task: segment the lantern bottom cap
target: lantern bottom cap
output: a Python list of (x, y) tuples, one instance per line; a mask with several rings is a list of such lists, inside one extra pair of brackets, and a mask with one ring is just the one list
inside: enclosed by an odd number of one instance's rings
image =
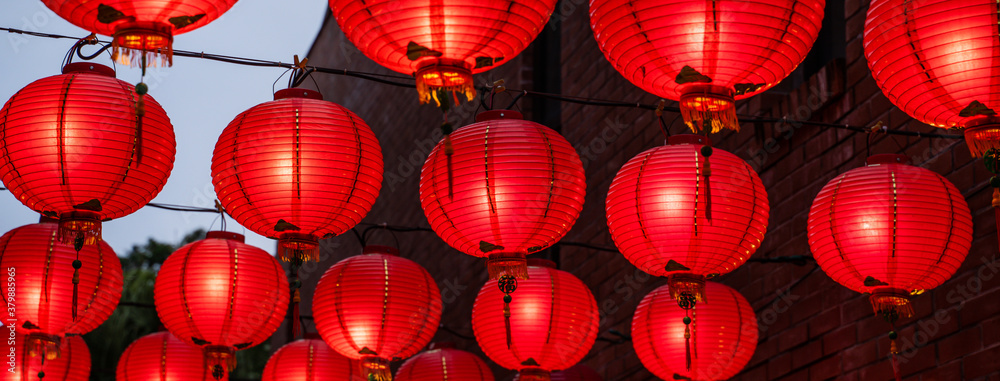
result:
[(319, 245), (318, 238), (312, 235), (297, 233), (283, 233), (278, 236), (278, 256), (282, 261), (289, 262), (297, 261), (301, 263), (309, 261), (315, 262), (319, 262)]
[(514, 253), (505, 253), (489, 254), (487, 261), (487, 268), (490, 280), (496, 280), (505, 275), (513, 276), (516, 279), (528, 279), (527, 262), (525, 253)]
[(59, 223), (57, 234), (59, 241), (66, 244), (76, 246), (78, 251), (84, 245), (93, 245), (102, 240), (102, 218), (99, 213), (87, 211), (75, 211), (59, 214)]
[(206, 362), (206, 365), (211, 372), (214, 379), (219, 380), (223, 379), (230, 372), (236, 368), (236, 357), (234, 348), (226, 346), (220, 346), (211, 345), (204, 347), (203, 351)]
[(672, 298), (677, 301), (678, 305), (685, 309), (689, 309), (693, 307), (695, 303), (707, 301), (705, 289), (705, 277), (701, 275), (690, 273), (673, 273), (667, 276), (668, 287)]
[(876, 314), (890, 321), (894, 321), (900, 318), (905, 318), (912, 317), (914, 312), (910, 300), (910, 293), (904, 290), (893, 288), (880, 288), (872, 290), (870, 301)]
[(153, 22), (127, 22), (116, 27), (112, 43), (112, 57), (120, 63), (125, 65), (146, 67), (160, 65), (172, 66), (172, 56), (173, 26), (168, 24)]
[(724, 129), (739, 131), (740, 127), (736, 113), (735, 100), (730, 89), (718, 86), (706, 85), (692, 86), (680, 96), (680, 110), (685, 123), (693, 132), (698, 133), (703, 130), (708, 130), (712, 133), (716, 133)]
[(389, 361), (374, 355), (363, 355), (359, 363), (362, 375), (369, 381), (392, 381), (392, 375)]
[(458, 95), (464, 95), (468, 102), (476, 98), (476, 91), (471, 71), (463, 66), (465, 65), (436, 62), (420, 68), (415, 74), (416, 86), (418, 92), (420, 103), (425, 104), (434, 101), (439, 107), (444, 100), (444, 96), (452, 96), (454, 104), (460, 103)]
[(27, 334), (26, 338), (29, 356), (34, 357), (43, 357), (47, 360), (53, 360), (59, 358), (61, 345), (61, 337), (37, 332)]
[(965, 140), (973, 157), (983, 157), (988, 150), (992, 149), (996, 149), (1000, 150), (1000, 123), (987, 123), (971, 127), (967, 127), (964, 132)]

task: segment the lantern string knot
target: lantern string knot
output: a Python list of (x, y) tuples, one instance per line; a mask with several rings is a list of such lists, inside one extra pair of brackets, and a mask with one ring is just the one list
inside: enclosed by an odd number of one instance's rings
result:
[(511, 317), (510, 303), (512, 302), (512, 298), (511, 294), (517, 289), (517, 280), (514, 276), (505, 274), (500, 277), (497, 282), (498, 287), (504, 295), (503, 299), (504, 303), (503, 313), (505, 321), (506, 343), (508, 349), (511, 349), (512, 345), (512, 333), (510, 317)]
[(235, 350), (231, 347), (211, 345), (204, 347), (204, 354), (207, 366), (212, 370), (213, 379), (220, 380), (224, 378), (227, 373), (235, 369), (236, 365), (236, 361)]

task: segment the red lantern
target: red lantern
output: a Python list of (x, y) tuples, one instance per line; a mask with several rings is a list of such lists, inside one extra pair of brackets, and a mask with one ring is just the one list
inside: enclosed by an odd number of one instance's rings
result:
[(63, 241), (89, 245), (100, 239), (101, 222), (128, 215), (142, 207), (157, 195), (164, 185), (172, 169), (175, 151), (175, 142), (171, 124), (162, 108), (150, 97), (137, 95), (133, 86), (114, 78), (115, 72), (107, 67), (90, 63), (72, 63), (63, 68), (64, 74), (37, 80), (16, 93), (0, 111), (0, 134), (4, 142), (0, 151), (0, 174), (5, 185), (18, 200), (33, 210), (53, 218), (59, 218)]
[(454, 154), (449, 155), (446, 141), (439, 143), (430, 154), (421, 172), (420, 185), (421, 205), (433, 230), (449, 245), (469, 255), (488, 258), (490, 278), (496, 279), (505, 272), (520, 278), (525, 277), (524, 262), (527, 254), (545, 249), (557, 242), (567, 233), (581, 212), (586, 188), (582, 164), (575, 150), (561, 135), (542, 125), (522, 119), (521, 114), (510, 110), (499, 110), (478, 114), (476, 123), (461, 128), (449, 135)]
[(316, 338), (308, 338), (286, 344), (276, 351), (270, 358), (264, 368), (262, 381), (363, 381), (368, 379), (360, 375), (359, 368), (356, 362), (341, 355), (329, 347), (323, 340)]
[[(17, 336), (15, 346), (9, 349), (14, 353), (12, 371), (6, 371), (0, 372), (0, 381), (31, 381), (48, 380), (71, 381), (87, 381), (90, 375), (91, 367), (91, 355), (86, 343), (80, 336), (68, 336), (58, 346), (61, 353), (58, 357), (42, 358), (45, 357), (33, 351), (34, 347), (30, 341), (24, 341), (21, 336)], [(8, 357), (8, 361), (13, 360)]]
[(851, 170), (830, 181), (818, 194), (811, 207), (808, 223), (809, 243), (816, 261), (833, 280), (857, 292), (871, 294), (871, 301), (877, 313), (907, 316), (913, 314), (908, 299), (910, 294), (934, 288), (951, 277), (964, 260), (970, 248), (972, 237), (972, 222), (969, 209), (962, 194), (945, 178), (931, 171), (906, 164), (909, 160), (905, 155), (873, 155), (868, 159), (867, 166)]
[[(1, 284), (4, 290), (15, 290), (12, 300), (7, 292), (3, 292), (5, 305), (16, 307), (16, 321), (4, 320), (4, 324), (15, 326), (19, 337), (26, 336), (29, 345), (37, 352), (44, 352), (49, 359), (59, 356), (60, 339), (67, 334), (81, 335), (94, 329), (108, 319), (118, 304), (123, 286), (123, 278), (120, 260), (108, 244), (102, 241), (95, 245), (85, 246), (78, 253), (73, 247), (58, 243), (57, 224), (51, 221), (17, 227), (0, 237), (0, 266), (6, 275)], [(73, 283), (75, 269), (71, 265), (77, 259), (83, 264), (78, 274), (79, 284)]]
[(430, 381), (451, 380), (474, 381), (494, 381), (492, 371), (482, 359), (471, 353), (456, 349), (450, 344), (434, 343), (430, 349), (410, 358), (400, 367), (395, 376), (396, 381)]
[(464, 94), (470, 101), (476, 96), (472, 75), (489, 70), (512, 59), (531, 43), (547, 22), (557, 0), (455, 0), (439, 1), (417, 0), (404, 1), (376, 0), (372, 1), (330, 0), (333, 15), (349, 40), (367, 56), (381, 65), (400, 73), (415, 76), (421, 103), (440, 102), (437, 91), (441, 90), (455, 94)]
[(660, 287), (646, 296), (636, 309), (631, 328), (634, 349), (642, 363), (650, 372), (662, 379), (713, 380), (723, 380), (731, 378), (742, 370), (754, 353), (758, 339), (757, 319), (753, 309), (743, 296), (727, 286), (709, 281), (706, 285), (707, 301), (690, 310), (685, 310), (677, 306), (667, 286)]
[(361, 362), (365, 376), (376, 381), (388, 381), (392, 379), (388, 362), (395, 358), (403, 359), (413, 355), (426, 345), (434, 335), (440, 321), (442, 304), (439, 290), (434, 280), (426, 270), (411, 260), (400, 258), (395, 248), (380, 246), (366, 246), (361, 255), (348, 258), (339, 262), (326, 271), (317, 286), (313, 301), (313, 312), (317, 330), (326, 342), (341, 355)]
[(209, 381), (213, 379), (210, 372), (203, 364), (203, 354), (201, 349), (184, 342), (168, 332), (157, 332), (140, 338), (128, 346), (118, 362), (116, 376), (117, 381)]
[(1000, 42), (996, 40), (997, 10), (996, 1), (982, 0), (956, 1), (938, 0), (922, 1), (918, 4), (901, 0), (873, 0), (868, 10), (864, 34), (864, 50), (871, 72), (879, 86), (892, 103), (911, 116), (925, 123), (942, 128), (965, 128), (966, 141), (974, 156), (982, 156), (988, 148), (1000, 148), (1000, 119), (996, 114), (1000, 107), (1000, 88), (992, 85), (993, 80), (1000, 76)]
[(269, 337), (280, 325), (289, 302), (288, 283), (284, 271), (277, 260), (261, 249), (245, 244), (243, 235), (221, 231), (210, 231), (205, 239), (185, 245), (170, 255), (160, 268), (154, 288), (156, 310), (165, 327), (175, 336), (187, 343), (203, 348), (206, 362), (216, 380), (225, 377), (227, 369), (231, 371), (235, 366), (235, 351), (255, 346)]
[[(585, 284), (568, 272), (557, 270), (551, 261), (531, 259), (527, 267), (529, 278), (518, 282), (516, 296), (510, 301), (509, 326), (505, 322), (503, 293), (493, 282), (487, 282), (480, 291), (473, 306), (472, 317), (473, 331), (480, 346), (488, 357), (504, 368), (519, 370), (521, 381), (549, 380), (549, 372), (568, 368), (581, 360), (589, 351), (597, 337), (599, 316), (595, 299)], [(509, 327), (509, 336), (504, 328)]]
[(318, 240), (328, 235), (338, 235), (354, 227), (369, 211), (377, 198), (382, 182), (383, 163), (379, 143), (370, 129), (359, 117), (344, 107), (323, 100), (318, 92), (301, 89), (287, 89), (276, 92), (273, 101), (260, 104), (238, 115), (222, 133), (216, 145), (212, 162), (213, 183), (221, 203), (228, 213), (242, 225), (262, 235), (279, 240), (279, 257), (287, 261), (293, 259), (318, 261)]
[(634, 157), (621, 168), (610, 186), (606, 202), (606, 212), (609, 229), (617, 247), (629, 261), (642, 270), (655, 276), (666, 276), (677, 300), (684, 294), (701, 301), (704, 279), (730, 272), (747, 261), (760, 245), (766, 230), (769, 213), (767, 194), (758, 176), (746, 162), (734, 155), (721, 149), (713, 149), (707, 137), (695, 135), (676, 135), (669, 138), (667, 145), (650, 149)]
[(805, 57), (816, 39), (821, 26), (825, 0), (777, 0), (755, 1), (727, 0), (704, 1), (696, 0), (590, 0), (591, 25), (600, 48), (616, 70), (635, 85), (660, 97), (679, 101), (684, 120), (692, 130), (709, 129), (716, 132), (723, 128), (739, 130), (734, 101), (746, 98), (769, 89), (788, 76)]
[(141, 60), (144, 67), (155, 62), (157, 56), (172, 64), (172, 48), (173, 36), (191, 31), (206, 25), (218, 18), (235, 4), (237, 0), (187, 0), (183, 1), (159, 0), (42, 0), (46, 6), (69, 22), (88, 31), (113, 37), (113, 55), (127, 64), (132, 57)]

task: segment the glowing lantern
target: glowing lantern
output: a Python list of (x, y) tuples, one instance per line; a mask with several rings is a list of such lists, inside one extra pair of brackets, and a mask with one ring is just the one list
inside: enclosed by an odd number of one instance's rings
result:
[(243, 235), (220, 231), (210, 231), (204, 239), (181, 247), (167, 258), (157, 275), (154, 291), (156, 310), (165, 327), (174, 335), (185, 342), (203, 348), (206, 363), (215, 379), (221, 379), (236, 366), (235, 351), (252, 347), (266, 340), (280, 325), (289, 302), (288, 283), (284, 271), (277, 260), (261, 249), (245, 244)]
[(9, 349), (15, 353), (13, 371), (6, 371), (0, 372), (0, 381), (37, 381), (48, 380), (71, 381), (87, 381), (90, 375), (91, 367), (91, 355), (86, 343), (80, 336), (74, 336), (66, 337), (58, 346), (61, 354), (57, 357), (46, 358), (34, 351), (36, 349), (30, 341), (24, 341), (22, 336), (17, 336), (15, 345)]
[(1000, 88), (991, 84), (1000, 74), (1000, 41), (996, 39), (997, 2), (986, 0), (955, 1), (939, 0), (922, 1), (918, 4), (901, 0), (873, 0), (868, 10), (864, 33), (864, 50), (871, 72), (879, 86), (892, 103), (911, 116), (925, 123), (942, 128), (964, 128), (966, 141), (974, 156), (981, 156), (990, 148), (1000, 149), (1000, 121), (996, 114), (1000, 107)]
[(92, 244), (101, 238), (101, 222), (125, 216), (139, 209), (155, 197), (163, 187), (171, 171), (175, 153), (175, 142), (171, 124), (162, 108), (150, 97), (137, 94), (133, 86), (116, 79), (114, 71), (107, 67), (90, 63), (72, 63), (63, 68), (64, 74), (37, 80), (16, 93), (0, 111), (0, 135), (4, 139), (0, 149), (0, 174), (5, 185), (20, 202), (43, 215), (60, 219), (60, 240), (79, 246)]
[(734, 101), (749, 97), (769, 89), (788, 76), (805, 57), (816, 39), (821, 27), (825, 0), (771, 0), (753, 1), (731, 0), (702, 1), (698, 0), (590, 0), (591, 26), (599, 46), (614, 68), (635, 85), (660, 97), (679, 101), (684, 120), (692, 130), (709, 129), (715, 132), (723, 128), (739, 130)]
[(209, 381), (213, 379), (210, 371), (203, 363), (203, 354), (201, 349), (184, 342), (168, 332), (158, 332), (141, 337), (128, 346), (118, 362), (116, 376), (116, 381)]
[(733, 377), (747, 364), (756, 349), (758, 338), (757, 319), (753, 309), (744, 297), (731, 288), (715, 282), (707, 282), (706, 289), (708, 301), (691, 310), (686, 310), (678, 307), (666, 286), (660, 287), (649, 294), (641, 301), (634, 314), (631, 329), (634, 349), (644, 366), (657, 377), (667, 380), (724, 380)]
[(359, 364), (339, 354), (329, 347), (323, 340), (316, 338), (308, 338), (286, 344), (276, 351), (270, 358), (264, 368), (262, 381), (363, 381), (368, 379), (360, 374)]
[(242, 225), (262, 235), (279, 240), (279, 257), (285, 260), (318, 260), (318, 240), (326, 236), (338, 235), (354, 227), (369, 211), (377, 198), (382, 182), (383, 164), (380, 146), (370, 128), (352, 111), (331, 102), (326, 102), (318, 92), (301, 89), (287, 89), (276, 92), (273, 101), (260, 104), (238, 115), (225, 129), (217, 142), (212, 161), (213, 185), (225, 210)]
[(154, 58), (159, 57), (172, 64), (172, 48), (173, 36), (191, 31), (206, 25), (218, 18), (235, 4), (237, 0), (186, 0), (182, 1), (160, 0), (41, 0), (46, 6), (69, 22), (88, 31), (113, 37), (113, 56), (121, 58), (123, 62), (128, 63), (133, 55), (138, 56), (145, 68), (147, 63), (155, 63)]
[(476, 96), (472, 75), (489, 70), (512, 59), (531, 43), (547, 22), (557, 0), (450, 0), (444, 1), (410, 0), (405, 1), (375, 0), (371, 1), (329, 0), (333, 15), (349, 40), (367, 56), (379, 64), (397, 72), (415, 76), (421, 103), (441, 102), (439, 91), (454, 93), (457, 102), (457, 94), (463, 94), (470, 100)]
[[(908, 297), (938, 286), (952, 276), (967, 256), (972, 240), (972, 221), (969, 209), (962, 194), (945, 178), (931, 171), (905, 164), (910, 160), (905, 156), (886, 154), (869, 157), (866, 166), (851, 170), (830, 181), (818, 194), (811, 207), (808, 223), (809, 244), (817, 263), (833, 280), (857, 292), (869, 293), (871, 303), (876, 313), (893, 325), (898, 318), (911, 316), (913, 311)], [(901, 379), (897, 359), (896, 332), (890, 331), (892, 362), (896, 379)]]
[(434, 343), (430, 349), (410, 358), (400, 367), (395, 376), (396, 381), (430, 381), (451, 380), (474, 381), (493, 381), (494, 377), (491, 370), (484, 361), (474, 354), (465, 351), (454, 349), (454, 345), (446, 343)]
[(695, 135), (676, 135), (670, 137), (667, 145), (650, 149), (634, 157), (621, 168), (610, 186), (606, 202), (606, 212), (609, 229), (617, 247), (629, 261), (642, 270), (655, 276), (666, 276), (675, 299), (692, 298), (691, 303), (703, 300), (704, 279), (730, 272), (747, 261), (760, 245), (766, 230), (769, 213), (767, 194), (758, 176), (746, 162), (729, 152), (712, 148), (707, 137)]
[(366, 246), (361, 255), (348, 258), (339, 262), (326, 271), (317, 286), (313, 301), (313, 312), (317, 329), (325, 341), (341, 355), (359, 361), (368, 380), (387, 381), (392, 379), (388, 362), (395, 358), (403, 359), (414, 355), (430, 341), (437, 329), (440, 320), (442, 304), (439, 290), (434, 280), (427, 271), (413, 261), (399, 257), (396, 248), (381, 246)]
[(849, 171), (830, 181), (818, 194), (812, 205), (808, 222), (809, 243), (816, 261), (833, 280), (855, 291), (870, 294), (873, 307), (881, 314), (909, 316), (912, 312), (909, 302), (909, 294), (935, 288), (951, 277), (964, 260), (970, 248), (972, 237), (972, 222), (969, 209), (962, 194), (944, 177), (925, 169), (909, 165), (907, 156), (887, 154), (870, 156), (866, 166)]
[(488, 258), (488, 267), (491, 279), (498, 279), (503, 273), (524, 279), (526, 255), (546, 248), (559, 241), (570, 229), (582, 210), (586, 186), (582, 164), (575, 150), (561, 135), (542, 125), (522, 119), (521, 114), (510, 110), (479, 113), (476, 123), (460, 128), (450, 135), (453, 153), (449, 155), (445, 142), (439, 143), (430, 154), (421, 171), (420, 186), (421, 205), (433, 230), (452, 247), (469, 255)]
[[(4, 302), (16, 308), (16, 323), (5, 319), (4, 324), (16, 324), (17, 336), (27, 338), (27, 346), (51, 359), (59, 356), (60, 342), (66, 334), (80, 335), (91, 331), (109, 318), (118, 303), (122, 292), (123, 278), (120, 260), (108, 244), (102, 241), (94, 245), (85, 246), (78, 252), (72, 247), (59, 243), (56, 222), (43, 222), (18, 227), (0, 237), (0, 268), (7, 274), (0, 283), (4, 290), (15, 290), (13, 295), (3, 292)], [(74, 270), (72, 263), (77, 260), (85, 264), (78, 273), (78, 284), (73, 284)]]
[(555, 269), (553, 262), (531, 258), (528, 265), (529, 279), (518, 282), (517, 297), (510, 301), (509, 325), (505, 321), (503, 293), (493, 282), (488, 282), (480, 291), (473, 306), (472, 317), (473, 331), (480, 346), (488, 357), (504, 368), (519, 370), (521, 381), (549, 380), (551, 371), (568, 368), (581, 360), (589, 351), (597, 337), (599, 316), (595, 299), (585, 284), (570, 273)]

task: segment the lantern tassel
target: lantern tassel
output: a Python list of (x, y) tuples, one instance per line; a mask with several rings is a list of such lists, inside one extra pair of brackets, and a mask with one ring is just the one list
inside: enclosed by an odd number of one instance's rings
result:
[(712, 219), (712, 213), (711, 190), (710, 179), (711, 173), (710, 162), (710, 158), (713, 152), (712, 147), (706, 145), (701, 148), (701, 154), (705, 157), (703, 173), (705, 181), (705, 186), (706, 204), (705, 209), (706, 219), (711, 222)]
[(293, 337), (298, 337), (301, 331), (300, 314), (300, 310), (299, 306), (300, 302), (300, 293), (299, 289), (294, 289), (293, 294), (292, 301)]
[(691, 331), (690, 326), (692, 319), (686, 315), (683, 320), (685, 326), (684, 336), (685, 340), (685, 350), (686, 348), (685, 358), (686, 370), (690, 372), (692, 363)]
[[(79, 270), (82, 266), (82, 263), (79, 259), (79, 248), (77, 250), (77, 257), (72, 263), (74, 270), (72, 281), (73, 285), (72, 304), (72, 309), (71, 307), (72, 315), (72, 319), (76, 321), (78, 314), (78, 295), (80, 279)], [(78, 242), (81, 242), (80, 247), (82, 247), (82, 243), (83, 240), (82, 235), (78, 238)]]
[(506, 274), (499, 277), (497, 284), (499, 289), (504, 295), (503, 299), (504, 303), (504, 307), (503, 312), (505, 321), (506, 341), (507, 347), (509, 350), (512, 346), (511, 320), (510, 319), (511, 315), (510, 304), (512, 302), (512, 298), (511, 294), (514, 293), (517, 287), (517, 278), (512, 275)]

